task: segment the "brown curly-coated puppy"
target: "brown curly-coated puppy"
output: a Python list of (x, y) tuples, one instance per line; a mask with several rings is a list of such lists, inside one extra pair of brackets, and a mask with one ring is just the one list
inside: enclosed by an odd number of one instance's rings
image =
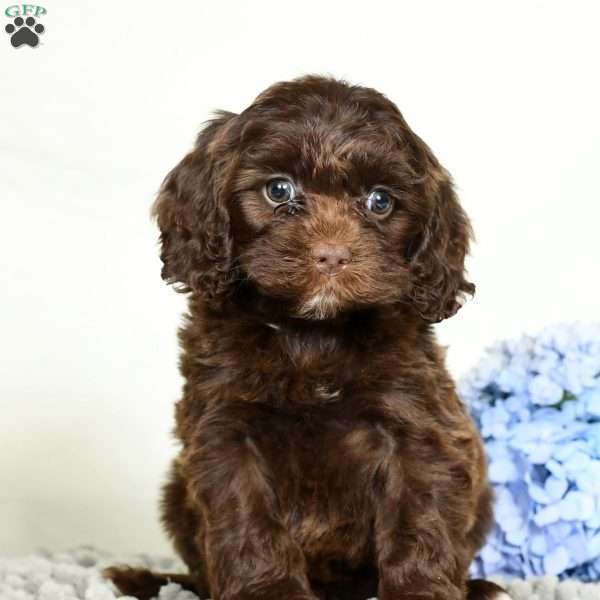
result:
[(161, 233), (163, 277), (189, 295), (189, 312), (180, 333), (184, 390), (176, 409), (176, 434), (182, 445), (163, 492), (163, 523), (191, 574), (178, 575), (115, 567), (105, 572), (123, 592), (149, 599), (169, 579), (214, 600), (311, 600), (318, 598), (401, 600), (468, 600), (499, 598), (504, 592), (492, 583), (468, 580), (467, 570), (491, 523), (491, 496), (480, 439), (456, 392), (430, 324), (452, 316), (475, 287), (465, 278), (464, 261), (471, 235), (470, 225), (453, 192), (451, 179), (424, 142), (412, 132), (395, 105), (378, 91), (326, 77), (307, 76), (270, 86), (240, 115), (222, 111), (203, 129), (193, 150), (168, 174), (154, 207)]

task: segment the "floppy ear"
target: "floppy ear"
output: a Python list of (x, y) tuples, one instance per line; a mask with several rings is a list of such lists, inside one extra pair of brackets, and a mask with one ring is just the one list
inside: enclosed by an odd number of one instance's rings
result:
[(423, 173), (423, 192), (432, 208), (428, 219), (417, 237), (416, 250), (409, 259), (412, 283), (409, 295), (413, 305), (420, 315), (429, 322), (438, 322), (455, 314), (464, 304), (466, 294), (474, 295), (476, 285), (466, 280), (464, 263), (473, 235), (471, 225), (456, 196), (450, 176), (433, 155), (430, 149), (415, 135), (418, 148), (416, 153)]
[(211, 120), (199, 134), (195, 147), (165, 178), (152, 209), (152, 214), (156, 219), (160, 230), (161, 258), (163, 265), (161, 274), (164, 280), (174, 285), (178, 292), (199, 292), (212, 306), (217, 306), (230, 288), (232, 277), (232, 244), (229, 215), (224, 199), (224, 195), (228, 162), (226, 152), (220, 152), (224, 130), (228, 122), (236, 115), (221, 110), (215, 119)]

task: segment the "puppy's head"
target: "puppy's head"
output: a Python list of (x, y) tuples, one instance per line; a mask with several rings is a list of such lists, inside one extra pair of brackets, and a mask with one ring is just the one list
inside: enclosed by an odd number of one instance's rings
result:
[(475, 291), (464, 275), (464, 261), (471, 235), (470, 225), (453, 192), (451, 179), (424, 142), (410, 130), (396, 106), (375, 90), (324, 77), (310, 76), (273, 85), (259, 96), (251, 106), (238, 115), (221, 111), (200, 133), (195, 148), (167, 175), (153, 209), (161, 231), (163, 277), (181, 290), (201, 293), (207, 302), (217, 307), (243, 282), (286, 307), (290, 315), (310, 319), (328, 319), (350, 310), (396, 303), (410, 303), (422, 318), (433, 323), (453, 315), (460, 307), (464, 295)]

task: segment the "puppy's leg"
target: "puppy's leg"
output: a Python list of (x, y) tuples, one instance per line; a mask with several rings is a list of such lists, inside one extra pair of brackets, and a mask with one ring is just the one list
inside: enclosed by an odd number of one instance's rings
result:
[[(381, 478), (376, 486), (374, 533), (377, 565), (379, 569), (378, 600), (466, 600), (469, 556), (466, 540), (458, 539), (454, 532), (462, 528), (460, 506), (461, 499), (457, 493), (456, 498), (444, 493), (442, 489), (431, 489), (440, 484), (430, 477), (431, 465), (402, 463), (397, 456), (390, 456), (382, 464), (378, 474)], [(456, 522), (450, 522), (449, 514)]]
[(273, 476), (260, 451), (248, 433), (240, 431), (241, 423), (229, 416), (211, 415), (197, 431), (197, 439), (189, 446), (190, 452), (183, 455), (183, 467), (187, 475), (188, 488), (201, 509), (206, 527), (203, 552), (213, 600), (316, 600), (307, 576), (306, 560), (301, 548), (284, 525), (280, 510), (280, 502), (272, 486)]
[(172, 463), (166, 482), (163, 486), (160, 505), (161, 511), (161, 521), (164, 529), (171, 540), (177, 553), (187, 566), (190, 573), (201, 576), (204, 581), (206, 571), (203, 556), (203, 536), (204, 526), (200, 510), (189, 495), (186, 486), (186, 480), (181, 470), (181, 466), (178, 457)]

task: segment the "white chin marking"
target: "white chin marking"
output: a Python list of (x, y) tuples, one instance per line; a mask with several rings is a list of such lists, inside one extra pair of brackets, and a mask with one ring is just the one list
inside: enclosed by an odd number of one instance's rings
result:
[(499, 592), (491, 597), (490, 600), (514, 600), (505, 592)]
[(335, 295), (329, 292), (323, 292), (323, 291), (316, 294), (301, 307), (300, 312), (302, 315), (318, 319), (325, 319), (333, 316), (337, 313), (338, 301)]

